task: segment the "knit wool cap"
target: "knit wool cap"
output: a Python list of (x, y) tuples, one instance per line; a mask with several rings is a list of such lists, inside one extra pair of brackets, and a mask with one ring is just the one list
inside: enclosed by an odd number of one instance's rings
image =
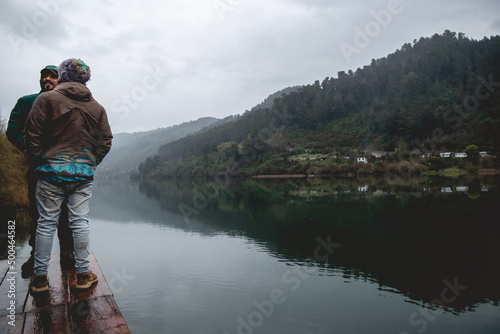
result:
[(59, 66), (59, 82), (77, 82), (81, 83), (85, 85), (87, 81), (89, 81), (91, 74), (90, 67), (81, 60), (81, 59), (71, 58), (62, 62)]

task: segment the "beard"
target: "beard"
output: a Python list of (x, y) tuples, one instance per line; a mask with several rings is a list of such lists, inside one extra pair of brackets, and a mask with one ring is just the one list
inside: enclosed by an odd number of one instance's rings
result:
[(43, 85), (43, 90), (46, 91), (52, 90), (55, 86), (53, 83), (49, 82), (45, 82)]

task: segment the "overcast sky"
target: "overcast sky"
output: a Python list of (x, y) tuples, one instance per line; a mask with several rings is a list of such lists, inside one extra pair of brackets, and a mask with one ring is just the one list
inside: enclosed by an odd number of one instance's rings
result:
[(405, 43), (448, 30), (465, 33), (468, 38), (478, 39), (500, 34), (500, 2), (495, 0), (420, 1), (414, 0), (363, 0), (359, 1), (313, 0), (185, 0), (152, 1), (104, 0), (97, 1), (47, 0), (26, 1), (2, 0), (0, 4), (0, 100), (1, 116), (6, 120), (19, 97), (39, 91), (39, 70), (49, 64), (57, 65), (67, 58), (81, 58), (91, 67), (92, 77), (88, 85), (94, 96), (106, 109), (114, 133), (144, 131), (173, 125), (207, 116), (221, 118), (242, 113), (261, 102), (272, 93), (289, 86), (312, 84), (316, 80), (337, 76), (338, 71), (354, 70), (393, 52)]

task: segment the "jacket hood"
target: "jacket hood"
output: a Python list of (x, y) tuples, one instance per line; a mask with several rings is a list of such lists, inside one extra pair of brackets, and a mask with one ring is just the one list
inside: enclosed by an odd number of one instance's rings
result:
[(89, 101), (93, 100), (92, 95), (89, 89), (83, 84), (76, 82), (62, 82), (57, 85), (53, 90), (64, 95), (72, 99), (82, 101)]
[(46, 65), (40, 72), (40, 77), (39, 82), (41, 90), (43, 91), (42, 73), (45, 70), (51, 70), (56, 72), (57, 74), (58, 72), (58, 67), (54, 65)]

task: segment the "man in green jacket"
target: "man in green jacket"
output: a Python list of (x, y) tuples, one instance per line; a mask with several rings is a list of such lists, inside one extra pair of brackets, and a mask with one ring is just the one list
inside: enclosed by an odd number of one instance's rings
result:
[[(58, 67), (53, 65), (48, 65), (41, 70), (40, 74), (40, 85), (41, 89), (39, 93), (32, 94), (23, 96), (19, 99), (11, 112), (6, 133), (8, 140), (21, 151), (25, 152), (24, 135), (24, 128), (29, 113), (36, 98), (44, 92), (54, 89), (58, 83)], [(29, 168), (26, 176), (28, 184), (28, 192), (30, 203), (29, 213), (31, 218), (29, 244), (32, 248), (31, 255), (27, 262), (22, 267), (22, 275), (25, 279), (33, 274), (35, 241), (37, 222), (39, 216), (36, 204), (35, 194), (37, 178), (32, 169), (33, 168)], [(65, 209), (61, 216), (58, 231), (58, 235), (60, 244), (61, 262), (62, 266), (70, 266), (74, 265), (73, 247), (73, 239), (71, 230), (68, 225), (68, 219), (67, 212)]]
[(18, 100), (11, 113), (6, 133), (8, 140), (17, 147), (20, 151), (25, 152), (24, 141), (24, 135), (23, 133), (26, 120), (33, 104), (36, 98), (43, 92), (51, 90), (58, 84), (58, 67), (53, 65), (49, 65), (41, 70), (40, 83), (41, 90), (37, 93), (23, 96)]

